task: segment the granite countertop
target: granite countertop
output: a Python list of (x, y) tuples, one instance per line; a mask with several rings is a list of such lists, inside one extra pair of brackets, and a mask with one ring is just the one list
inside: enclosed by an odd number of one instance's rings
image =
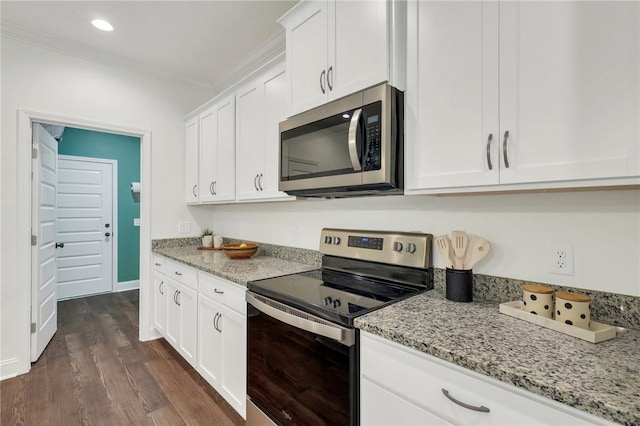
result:
[(355, 324), (360, 329), (513, 385), (612, 421), (629, 425), (640, 425), (640, 330), (627, 330), (610, 341), (594, 344), (499, 313), (498, 303), (492, 302), (459, 303), (448, 301), (436, 291), (430, 291), (357, 318)]
[(179, 262), (239, 284), (246, 286), (247, 282), (317, 269), (317, 266), (269, 256), (261, 255), (260, 252), (248, 259), (229, 259), (222, 251), (206, 250), (199, 250), (194, 246), (185, 246), (183, 247), (172, 247), (154, 248), (153, 252)]

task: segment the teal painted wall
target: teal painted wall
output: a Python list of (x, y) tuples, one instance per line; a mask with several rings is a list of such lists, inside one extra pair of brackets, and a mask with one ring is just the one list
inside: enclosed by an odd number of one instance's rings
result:
[(130, 281), (139, 279), (139, 250), (140, 240), (139, 227), (133, 227), (133, 220), (140, 217), (140, 204), (133, 201), (130, 190), (131, 182), (140, 182), (140, 139), (136, 137), (125, 136), (66, 127), (58, 146), (58, 155), (68, 155), (117, 160), (118, 164), (118, 271), (118, 282)]

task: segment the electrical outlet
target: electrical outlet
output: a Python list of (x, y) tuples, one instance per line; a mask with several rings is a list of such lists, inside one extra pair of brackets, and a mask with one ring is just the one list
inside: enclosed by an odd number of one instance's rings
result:
[(191, 222), (185, 221), (180, 221), (178, 224), (178, 233), (181, 234), (189, 234), (191, 231)]
[(551, 247), (550, 272), (554, 274), (569, 275), (574, 275), (574, 265), (573, 246), (570, 244), (565, 244), (561, 245), (555, 245)]

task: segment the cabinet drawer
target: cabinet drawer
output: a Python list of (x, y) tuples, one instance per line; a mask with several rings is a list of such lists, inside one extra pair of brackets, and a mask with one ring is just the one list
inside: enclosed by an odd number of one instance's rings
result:
[(153, 261), (153, 267), (154, 271), (164, 274), (166, 274), (166, 259), (163, 257), (158, 255), (154, 255), (153, 258), (152, 263)]
[(246, 314), (245, 288), (239, 285), (199, 271), (199, 292), (215, 301), (223, 304), (239, 313)]
[[(460, 425), (474, 424), (472, 425), (554, 424), (571, 425), (612, 424), (605, 420), (532, 393), (501, 382), (420, 352), (363, 332), (361, 336), (361, 375), (363, 381), (369, 381), (392, 392), (412, 404), (449, 423)], [(443, 389), (447, 391), (452, 398), (471, 406), (489, 408), (489, 412), (475, 411), (456, 404), (444, 395)], [(362, 406), (367, 406), (364, 400)]]
[(166, 275), (182, 284), (195, 290), (199, 289), (198, 288), (198, 271), (181, 263), (170, 260), (165, 260), (165, 271)]

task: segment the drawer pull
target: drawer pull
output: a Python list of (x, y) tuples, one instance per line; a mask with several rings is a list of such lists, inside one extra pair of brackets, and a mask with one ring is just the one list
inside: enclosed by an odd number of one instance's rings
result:
[(161, 263), (156, 262), (155, 265), (156, 266), (161, 266)]
[(180, 276), (183, 274), (177, 271), (175, 271), (175, 275)]
[(456, 404), (470, 410), (487, 413), (490, 412), (490, 409), (486, 407), (482, 406), (479, 407), (467, 404), (456, 399), (450, 395), (448, 390), (442, 388), (442, 393), (450, 400)]
[(224, 294), (224, 291), (221, 291), (216, 288), (215, 290), (214, 288), (214, 292), (218, 294)]

